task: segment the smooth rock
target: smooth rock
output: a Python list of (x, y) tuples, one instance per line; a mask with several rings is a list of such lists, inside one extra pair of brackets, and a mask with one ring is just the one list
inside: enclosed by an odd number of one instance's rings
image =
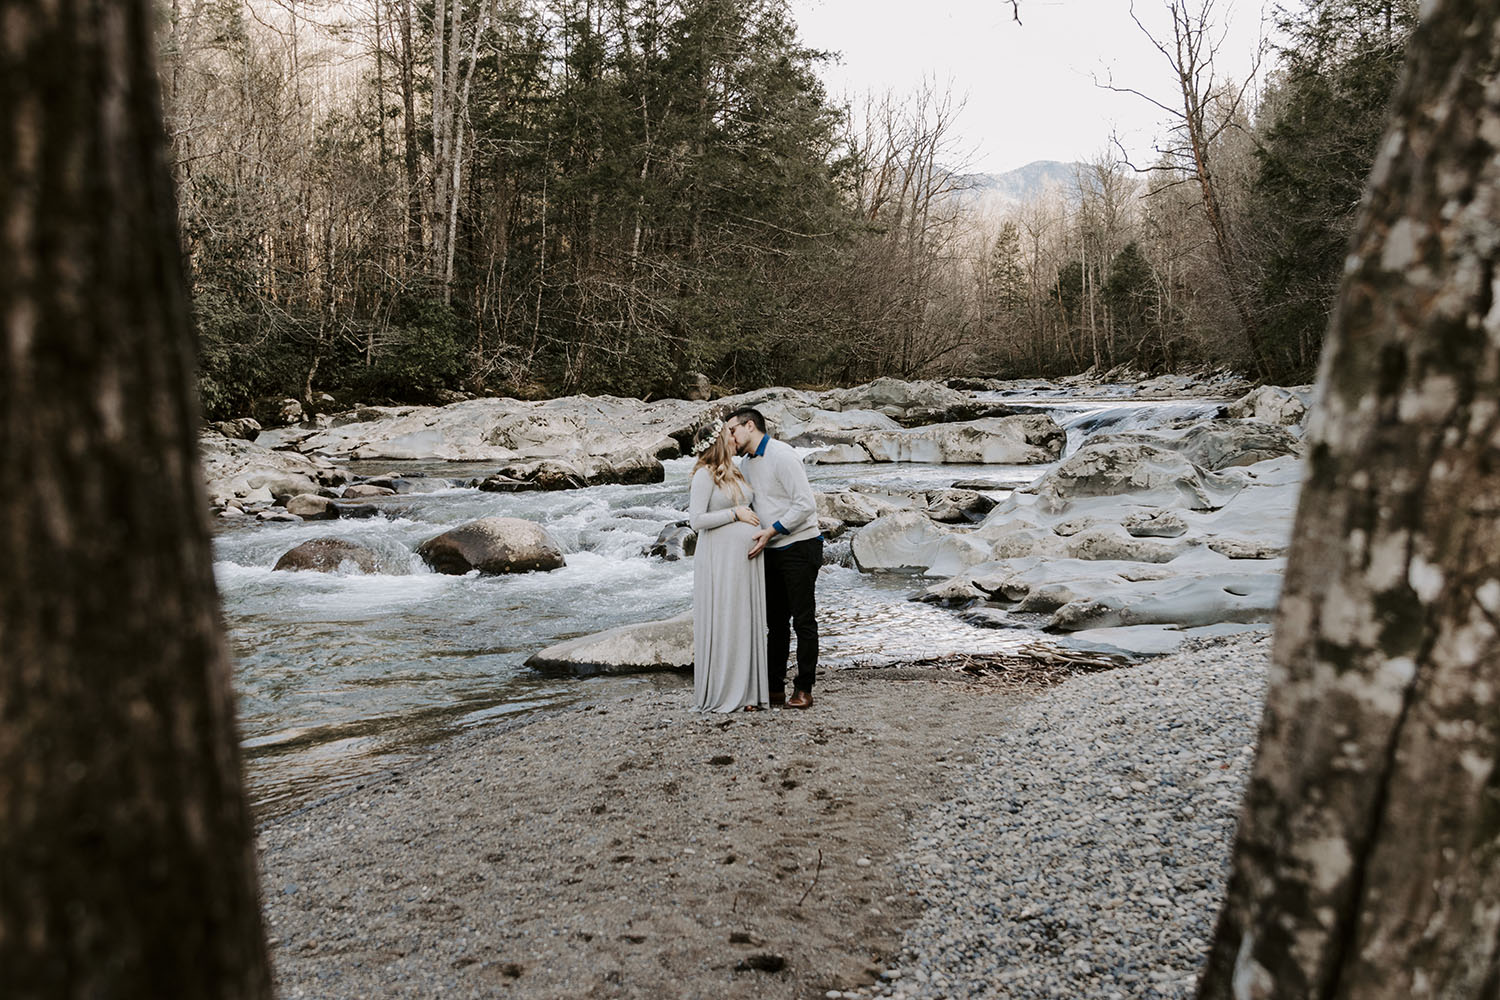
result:
[(460, 575), (473, 570), (488, 574), (497, 574), (549, 570), (561, 567), (566, 563), (561, 548), (542, 526), (532, 521), (516, 518), (492, 517), (471, 522), (426, 540), (417, 547), (417, 552), (436, 572)]
[(1050, 416), (1041, 413), (963, 422), (936, 424), (916, 429), (866, 433), (856, 440), (876, 462), (959, 463), (970, 464), (1037, 464), (1055, 461), (1061, 453), (1067, 436)]
[(664, 525), (648, 551), (648, 555), (668, 561), (676, 561), (694, 556), (696, 548), (697, 533), (686, 523)]
[(287, 511), (306, 520), (332, 519), (339, 516), (339, 510), (329, 499), (315, 494), (301, 494), (288, 498), (285, 506)]
[(318, 538), (300, 544), (284, 553), (274, 566), (274, 571), (314, 571), (321, 572), (354, 571), (365, 573), (377, 573), (378, 556), (373, 550), (350, 540), (339, 538)]
[(526, 665), (543, 672), (571, 674), (577, 676), (665, 671), (691, 670), (693, 665), (693, 620), (690, 612), (671, 619), (624, 626), (562, 642), (541, 650), (526, 661)]

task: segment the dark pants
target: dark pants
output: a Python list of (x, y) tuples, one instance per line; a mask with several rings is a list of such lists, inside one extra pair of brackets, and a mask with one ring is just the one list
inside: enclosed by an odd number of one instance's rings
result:
[(794, 689), (811, 692), (815, 681), (818, 656), (818, 628), (816, 618), (815, 585), (823, 560), (823, 539), (819, 537), (764, 550), (768, 636), (768, 680), (771, 691), (785, 691), (791, 632), (796, 629), (798, 673), (794, 681)]

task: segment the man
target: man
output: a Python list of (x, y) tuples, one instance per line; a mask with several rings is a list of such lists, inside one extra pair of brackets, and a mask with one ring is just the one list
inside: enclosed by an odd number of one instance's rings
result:
[[(818, 657), (815, 586), (822, 563), (823, 541), (818, 524), (815, 499), (802, 462), (793, 447), (768, 435), (764, 416), (757, 410), (746, 407), (731, 414), (724, 426), (741, 458), (741, 470), (754, 492), (752, 508), (763, 526), (755, 535), (749, 556), (765, 555), (768, 673), (771, 704), (803, 709), (811, 707)], [(797, 672), (791, 697), (787, 699), (785, 686), (792, 629), (797, 635)]]

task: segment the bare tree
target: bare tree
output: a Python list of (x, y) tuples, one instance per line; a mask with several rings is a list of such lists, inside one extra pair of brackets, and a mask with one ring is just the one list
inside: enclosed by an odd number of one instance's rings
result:
[(1171, 144), (1162, 150), (1164, 161), (1148, 169), (1181, 170), (1195, 181), (1224, 281), (1258, 373), (1267, 376), (1271, 369), (1251, 300), (1250, 281), (1240, 257), (1224, 205), (1223, 185), (1217, 174), (1216, 152), (1223, 133), (1242, 124), (1248, 88), (1256, 73), (1253, 69), (1238, 87), (1228, 87), (1217, 77), (1216, 60), (1224, 37), (1216, 21), (1215, 0), (1167, 0), (1171, 24), (1171, 37), (1159, 37), (1142, 23), (1132, 1), (1130, 17), (1170, 67), (1177, 89), (1178, 106), (1159, 100), (1138, 89), (1106, 83), (1107, 89), (1140, 97), (1162, 111), (1171, 123)]
[(1500, 351), (1492, 278), (1500, 264), (1500, 8), (1480, 0), (1431, 0), (1410, 45), (1406, 74), (1363, 204), (1324, 356), (1303, 492), (1276, 630), (1275, 660), (1257, 757), (1240, 821), (1228, 896), (1199, 993), (1203, 999), (1495, 997), (1500, 984), (1500, 853), (1496, 847), (1497, 785), (1500, 781), (1500, 574)]
[(250, 820), (241, 784), (228, 660), (220, 624), (196, 440), (200, 421), (192, 390), (194, 354), (152, 51), (153, 4), (146, 1), (45, 4), (0, 0), (6, 42), (0, 49), (0, 101), (7, 109), (0, 155), (0, 244), (6, 264), (0, 271), (5, 363), (0, 366), (0, 448), (15, 476), (0, 498), (6, 572), (0, 580), (0, 961), (8, 999), (88, 996), (261, 998), (272, 995), (260, 916)]

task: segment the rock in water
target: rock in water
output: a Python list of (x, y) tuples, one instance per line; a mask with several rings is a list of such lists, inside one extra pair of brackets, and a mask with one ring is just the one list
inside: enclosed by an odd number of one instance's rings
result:
[(664, 526), (649, 550), (648, 555), (661, 558), (666, 561), (676, 561), (693, 556), (696, 549), (697, 533), (685, 523)]
[(328, 499), (316, 494), (299, 494), (289, 498), (286, 503), (287, 511), (306, 520), (331, 519), (339, 516), (339, 508)]
[(527, 666), (547, 672), (572, 674), (580, 676), (657, 671), (691, 670), (693, 663), (693, 624), (691, 612), (671, 619), (624, 626), (566, 641), (541, 650), (526, 661)]
[(536, 522), (518, 518), (490, 517), (471, 522), (424, 541), (417, 549), (418, 555), (437, 572), (458, 575), (475, 570), (488, 574), (516, 573), (561, 568), (565, 563), (563, 553), (556, 541)]
[(275, 571), (291, 571), (302, 570), (322, 572), (335, 572), (348, 565), (363, 573), (377, 573), (377, 556), (375, 552), (360, 544), (342, 538), (320, 538), (305, 542), (289, 550), (280, 557), (274, 567)]
[(1061, 455), (1067, 435), (1052, 418), (1044, 413), (1018, 416), (991, 418), (958, 423), (943, 423), (912, 430), (870, 432), (857, 438), (855, 443), (864, 448), (876, 462), (912, 462), (986, 464), (1040, 464), (1054, 461)]

